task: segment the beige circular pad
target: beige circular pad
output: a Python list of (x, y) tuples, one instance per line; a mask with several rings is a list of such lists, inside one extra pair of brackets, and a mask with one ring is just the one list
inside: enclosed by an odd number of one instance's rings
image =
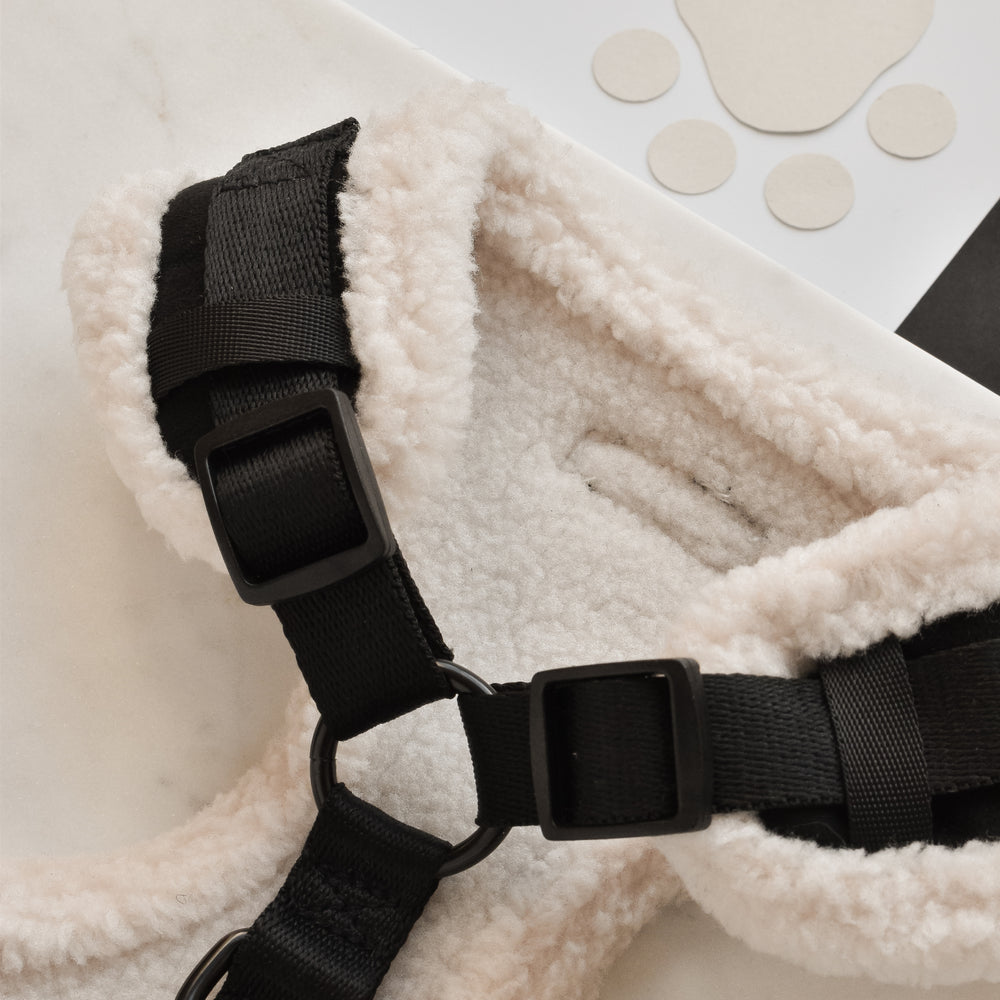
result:
[(665, 37), (651, 30), (638, 29), (621, 32), (605, 40), (595, 52), (592, 63), (593, 76), (600, 87), (610, 95), (624, 101), (637, 102), (648, 101), (666, 92), (676, 82), (680, 67), (679, 56), (673, 44)]
[(718, 187), (732, 174), (736, 163), (736, 147), (728, 133), (713, 123), (702, 120), (684, 120), (669, 125), (657, 134), (650, 144), (647, 155), (648, 164), (655, 178), (668, 189), (685, 194), (700, 194)]
[(945, 147), (955, 135), (958, 119), (953, 105), (943, 93), (923, 84), (909, 84), (894, 87), (888, 90), (875, 101), (868, 113), (868, 129), (873, 140), (886, 152), (903, 158), (919, 158), (933, 155)]
[(850, 174), (840, 162), (829, 156), (817, 154), (800, 154), (788, 158), (777, 165), (768, 176), (765, 183), (765, 199), (772, 213), (781, 221), (793, 227), (808, 230), (820, 229), (834, 224), (844, 217), (854, 203), (854, 185)]

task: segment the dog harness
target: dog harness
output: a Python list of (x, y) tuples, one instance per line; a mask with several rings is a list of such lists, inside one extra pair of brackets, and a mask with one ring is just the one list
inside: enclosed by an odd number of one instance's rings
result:
[[(496, 849), (512, 825), (536, 825), (554, 840), (670, 835), (703, 829), (717, 812), (754, 811), (775, 832), (829, 846), (878, 850), (917, 842), (955, 845), (1000, 834), (1000, 606), (931, 623), (912, 640), (887, 639), (857, 655), (820, 664), (814, 675), (793, 679), (702, 672), (686, 657), (542, 669), (527, 683), (491, 685), (453, 659), (394, 539), (352, 405), (361, 375), (344, 310), (337, 199), (358, 125), (352, 119), (297, 141), (248, 156), (223, 177), (189, 186), (174, 197), (162, 219), (160, 265), (147, 345), (149, 374), (162, 439), (198, 481), (232, 582), (245, 602), (274, 607), (321, 715), (311, 754), (317, 820), (282, 890), (249, 929), (235, 931), (212, 948), (180, 989), (177, 1000), (203, 1000), (224, 977), (222, 1000), (360, 1000), (371, 997), (440, 880), (465, 870)], [(456, 697), (470, 748), (479, 801), (475, 830), (456, 846), (407, 825), (353, 795), (336, 777), (336, 744), (428, 704)]]

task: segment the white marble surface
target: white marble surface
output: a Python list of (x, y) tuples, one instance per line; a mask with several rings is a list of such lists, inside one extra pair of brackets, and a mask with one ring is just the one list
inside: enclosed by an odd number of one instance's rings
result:
[[(349, 115), (393, 104), (450, 74), (447, 69), (334, 0), (177, 0), (169, 6), (148, 0), (6, 0), (3, 31), (2, 464), (2, 689), (0, 838), (4, 855), (61, 854), (110, 849), (173, 826), (233, 782), (274, 730), (296, 670), (273, 616), (239, 604), (227, 580), (198, 565), (181, 565), (143, 524), (129, 495), (113, 475), (75, 370), (68, 311), (60, 287), (60, 264), (75, 218), (100, 189), (125, 172), (184, 165), (206, 175), (221, 172), (247, 150), (292, 138)], [(982, 412), (1000, 412), (996, 399), (690, 215), (659, 193), (588, 154), (596, 180), (620, 201), (621, 211), (671, 232), (688, 257), (752, 310), (771, 302), (792, 336), (826, 338), (840, 351), (865, 357), (888, 378), (909, 377), (926, 392)], [(910, 997), (909, 991), (877, 993), (867, 985), (819, 979), (745, 951), (700, 914), (683, 907), (648, 932), (691, 948), (638, 947), (618, 966), (605, 993), (606, 1000), (657, 995), (728, 996), (734, 969), (746, 966), (741, 995), (778, 996), (782, 989), (824, 996)], [(970, 988), (940, 994), (982, 1000), (993, 993)], [(691, 954), (714, 956), (693, 968)]]
[(301, 135), (386, 100), (396, 102), (439, 79), (441, 71), (429, 58), (385, 58), (384, 40), (362, 19), (322, 0), (281, 3), (99, 1), (88, 5), (13, 0), (4, 9), (3, 576), (3, 845), (6, 852), (104, 850), (155, 833), (186, 817), (245, 770), (280, 719), (295, 667), (276, 621), (240, 604), (227, 581), (199, 566), (180, 564), (142, 522), (131, 497), (114, 477), (76, 372), (67, 306), (60, 288), (60, 265), (76, 218), (100, 191), (125, 173), (164, 167), (218, 174), (249, 150)]

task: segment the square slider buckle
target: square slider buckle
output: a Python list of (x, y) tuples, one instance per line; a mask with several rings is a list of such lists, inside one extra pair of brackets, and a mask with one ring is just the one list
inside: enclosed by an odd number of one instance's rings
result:
[[(703, 829), (709, 825), (712, 809), (711, 744), (701, 674), (697, 663), (689, 659), (663, 659), (580, 666), (539, 672), (531, 682), (529, 722), (532, 776), (540, 826), (544, 836), (552, 840), (603, 839), (679, 833)], [(574, 755), (572, 749), (562, 746), (555, 729), (554, 704), (562, 686), (623, 677), (651, 678), (668, 685), (676, 788), (676, 811), (669, 815), (638, 821), (589, 826), (574, 825), (561, 801), (558, 776), (565, 769), (566, 757)]]
[[(212, 526), (227, 568), (242, 599), (252, 605), (266, 605), (318, 590), (352, 576), (373, 563), (394, 553), (396, 546), (375, 477), (349, 397), (338, 389), (322, 389), (277, 400), (235, 418), (203, 435), (195, 445), (195, 466)], [(358, 546), (327, 556), (269, 579), (250, 579), (235, 550), (219, 505), (213, 472), (213, 458), (224, 449), (302, 420), (317, 413), (325, 414), (329, 420), (338, 454), (349, 486), (366, 530), (365, 540)]]

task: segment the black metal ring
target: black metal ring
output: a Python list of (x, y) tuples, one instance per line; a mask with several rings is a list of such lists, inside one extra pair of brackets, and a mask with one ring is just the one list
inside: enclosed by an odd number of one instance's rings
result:
[[(248, 934), (248, 928), (231, 932), (216, 943), (193, 969), (178, 991), (176, 1000), (205, 1000), (228, 972), (236, 950)], [(439, 879), (455, 874), (473, 866), (493, 851), (508, 833), (509, 828), (481, 826), (470, 836), (452, 848), (437, 872)], [(337, 745), (321, 717), (314, 733), (310, 753), (310, 776), (314, 798), (319, 808), (336, 782), (335, 758)], [(461, 694), (491, 695), (495, 693), (491, 685), (468, 669), (448, 661), (436, 661), (436, 665), (445, 675), (454, 690)]]
[[(453, 875), (472, 867), (495, 850), (509, 832), (509, 827), (479, 826), (470, 836), (453, 847), (438, 870), (438, 878)], [(321, 716), (315, 730), (310, 751), (310, 776), (314, 800), (319, 809), (336, 783), (336, 742)], [(451, 661), (437, 660), (436, 665), (444, 673), (452, 687), (458, 694), (494, 695), (494, 689), (490, 684), (468, 669)]]
[(212, 947), (190, 973), (178, 991), (176, 1000), (205, 1000), (228, 971), (231, 965), (234, 952), (248, 934), (248, 929), (241, 929), (230, 932)]

